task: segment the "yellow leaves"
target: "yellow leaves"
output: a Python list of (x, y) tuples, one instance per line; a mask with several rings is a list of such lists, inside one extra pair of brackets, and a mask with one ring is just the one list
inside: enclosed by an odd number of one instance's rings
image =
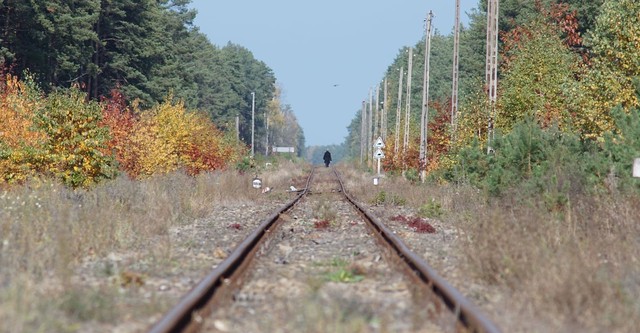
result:
[(15, 77), (10, 75), (2, 76), (5, 84), (0, 90), (0, 151), (3, 151), (4, 158), (0, 160), (0, 172), (3, 180), (11, 183), (23, 181), (33, 175), (32, 161), (37, 159), (37, 152), (33, 148), (41, 145), (46, 136), (42, 133), (33, 129), (33, 111), (38, 105), (37, 91), (31, 89)]
[(140, 119), (134, 122), (131, 128), (128, 141), (121, 141), (125, 146), (115, 147), (124, 170), (133, 178), (144, 177), (159, 173), (165, 173), (184, 167), (190, 174), (195, 174), (205, 170), (213, 170), (223, 167), (237, 158), (239, 148), (224, 141), (223, 136), (215, 127), (208, 116), (187, 110), (182, 102), (174, 102), (169, 99), (152, 110), (141, 112)]
[(182, 167), (192, 170), (210, 169), (214, 164), (204, 161), (201, 153), (194, 153), (194, 149), (201, 152), (208, 148), (215, 149), (222, 145), (218, 140), (219, 135), (208, 118), (193, 112), (188, 112), (182, 102), (174, 102), (169, 100), (150, 111), (142, 114), (141, 118), (134, 126), (131, 137), (132, 144), (130, 153), (136, 160), (128, 171), (132, 177), (143, 177), (158, 173), (164, 173), (176, 170)]
[[(57, 91), (44, 98), (33, 88), (12, 80), (0, 97), (0, 126), (8, 126), (9, 130), (5, 131), (7, 138), (5, 147), (8, 158), (0, 160), (5, 181), (9, 182), (22, 181), (37, 174), (45, 174), (53, 176), (74, 187), (91, 185), (101, 178), (108, 178), (112, 176), (110, 157), (93, 153), (103, 144), (103, 139), (98, 140), (95, 136), (106, 137), (106, 129), (98, 127), (100, 109), (95, 102), (86, 102), (84, 94), (77, 90)], [(105, 166), (96, 172), (84, 172), (81, 163), (84, 158), (101, 160), (95, 165)]]
[(66, 184), (73, 187), (92, 185), (102, 179), (114, 177), (116, 173), (113, 156), (117, 155), (121, 167), (134, 178), (186, 168), (190, 173), (221, 168), (236, 158), (240, 148), (226, 142), (207, 116), (187, 111), (183, 102), (170, 99), (151, 110), (139, 111), (134, 103), (133, 108), (140, 117), (135, 117), (133, 112), (109, 111), (108, 105), (103, 112), (101, 104), (91, 101), (87, 102), (84, 93), (76, 89), (56, 91), (45, 97), (36, 89), (8, 75), (0, 77), (6, 82), (0, 86), (0, 173), (4, 182), (20, 182), (39, 174), (46, 174), (60, 179)]
[(623, 73), (615, 71), (606, 64), (602, 64), (602, 59), (596, 58), (593, 66), (581, 83), (581, 88), (583, 95), (577, 100), (580, 112), (576, 113), (573, 119), (574, 124), (580, 129), (583, 137), (596, 140), (601, 141), (605, 132), (615, 129), (615, 125), (610, 113), (614, 107), (621, 106), (627, 110), (638, 105), (638, 100), (635, 94), (634, 87), (632, 80)]
[(159, 135), (158, 129), (161, 125), (152, 118), (148, 119), (143, 118), (134, 128), (131, 140), (133, 145), (131, 151), (137, 159), (137, 163), (135, 163), (135, 169), (131, 170), (132, 176), (145, 175), (151, 175), (155, 173), (163, 173), (177, 169), (178, 163), (177, 157), (172, 151), (172, 146)]

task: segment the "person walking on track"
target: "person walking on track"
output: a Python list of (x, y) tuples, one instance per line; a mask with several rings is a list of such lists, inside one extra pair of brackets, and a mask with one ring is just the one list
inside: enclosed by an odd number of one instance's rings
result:
[(332, 160), (331, 153), (330, 154), (329, 150), (326, 150), (323, 157), (324, 162), (326, 167), (329, 167), (329, 165)]

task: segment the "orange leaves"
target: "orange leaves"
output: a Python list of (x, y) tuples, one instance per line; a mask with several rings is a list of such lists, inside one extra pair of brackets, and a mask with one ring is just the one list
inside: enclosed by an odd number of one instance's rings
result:
[(579, 27), (577, 13), (575, 10), (570, 10), (569, 5), (565, 3), (558, 4), (552, 4), (547, 16), (552, 18), (556, 25), (565, 35), (564, 43), (569, 46), (578, 46), (582, 44), (583, 40), (579, 32)]
[(435, 159), (432, 157), (438, 157), (447, 153), (450, 146), (451, 130), (450, 132), (451, 116), (451, 106), (450, 101), (447, 103), (432, 102), (432, 107), (436, 110), (435, 115), (429, 123), (428, 128), (429, 153), (430, 159)]
[(227, 142), (206, 115), (188, 112), (182, 102), (173, 102), (170, 95), (167, 101), (148, 111), (135, 111), (128, 107), (122, 94), (116, 90), (112, 91), (112, 96), (99, 102), (88, 101), (85, 94), (76, 88), (57, 90), (45, 97), (30, 81), (22, 82), (10, 75), (0, 75), (0, 170), (3, 182), (11, 183), (20, 182), (37, 175), (47, 175), (58, 179), (70, 187), (88, 187), (102, 180), (115, 177), (117, 172), (116, 166), (134, 178), (181, 169), (193, 174), (208, 170), (219, 169), (236, 160), (240, 152), (239, 145)]
[(220, 169), (226, 166), (228, 163), (236, 161), (239, 156), (239, 150), (223, 140), (223, 135), (209, 120), (205, 115), (197, 114), (194, 116), (197, 123), (202, 124), (198, 130), (192, 132), (191, 141), (188, 149), (186, 152), (187, 161), (186, 166), (188, 173), (194, 175), (203, 171)]
[(120, 164), (120, 168), (133, 178), (147, 177), (154, 174), (170, 172), (182, 168), (192, 175), (208, 170), (220, 169), (235, 160), (238, 152), (236, 148), (223, 140), (221, 132), (217, 130), (209, 118), (198, 113), (187, 111), (182, 101), (174, 102), (171, 96), (163, 103), (148, 111), (139, 112), (139, 116), (135, 117), (133, 112), (117, 101), (119, 97), (115, 91), (112, 100), (107, 102), (103, 111), (105, 124), (111, 129), (112, 137), (108, 145)]
[(36, 130), (33, 125), (33, 115), (32, 111), (40, 106), (39, 92), (31, 85), (20, 81), (12, 75), (2, 75), (0, 86), (0, 174), (2, 174), (2, 180), (10, 183), (23, 181), (34, 174), (35, 165), (39, 159), (37, 149), (45, 138), (44, 134)]
[(14, 76), (8, 75), (4, 79), (4, 88), (1, 93), (0, 102), (0, 137), (3, 142), (13, 147), (17, 147), (22, 143), (34, 143), (43, 138), (41, 134), (32, 130), (32, 121), (30, 111), (38, 107), (37, 91), (35, 91), (24, 83), (19, 81)]
[(124, 148), (132, 146), (131, 137), (136, 121), (132, 110), (127, 107), (124, 97), (118, 89), (112, 90), (110, 99), (103, 99), (102, 120), (102, 125), (110, 129), (111, 139), (106, 143), (105, 154), (113, 154), (119, 164), (120, 169), (127, 170), (132, 170), (135, 166), (136, 159), (130, 150)]
[(0, 129), (2, 141), (0, 143), (0, 170), (3, 176), (2, 181), (9, 183), (21, 182), (39, 174), (46, 174), (58, 179), (71, 187), (90, 186), (101, 179), (113, 177), (115, 171), (111, 158), (100, 151), (109, 134), (106, 128), (99, 126), (101, 111), (97, 103), (86, 102), (84, 93), (76, 89), (56, 91), (45, 97), (36, 87), (28, 76), (23, 82), (10, 75), (2, 75), (2, 83), (0, 94)]

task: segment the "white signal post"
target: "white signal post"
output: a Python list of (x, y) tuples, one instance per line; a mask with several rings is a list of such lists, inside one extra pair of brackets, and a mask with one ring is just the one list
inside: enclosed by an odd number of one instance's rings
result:
[(381, 176), (381, 159), (383, 159), (385, 155), (382, 149), (386, 146), (385, 145), (381, 137), (378, 137), (373, 146), (374, 149), (375, 147), (375, 152), (373, 157), (377, 160), (377, 176), (374, 180), (374, 184), (377, 185), (378, 178)]

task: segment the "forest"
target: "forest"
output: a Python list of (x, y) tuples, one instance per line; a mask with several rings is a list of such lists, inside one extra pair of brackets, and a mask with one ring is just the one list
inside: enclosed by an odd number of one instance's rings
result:
[[(493, 195), (499, 195), (514, 187), (522, 185), (537, 193), (565, 196), (570, 189), (582, 188), (599, 192), (639, 191), (640, 181), (631, 177), (633, 160), (640, 157), (640, 121), (638, 107), (640, 64), (640, 29), (637, 22), (640, 17), (640, 3), (632, 0), (606, 1), (569, 0), (565, 1), (545, 0), (530, 1), (502, 0), (499, 5), (499, 41), (497, 102), (490, 104), (487, 96), (485, 74), (487, 15), (487, 0), (482, 0), (469, 15), (470, 23), (460, 29), (458, 110), (452, 122), (452, 78), (454, 33), (444, 35), (438, 31), (431, 35), (426, 156), (422, 161), (419, 155), (425, 45), (424, 37), (414, 45), (402, 48), (378, 85), (378, 91), (388, 90), (387, 94), (377, 93), (366, 106), (365, 114), (386, 120), (370, 128), (371, 133), (362, 130), (362, 109), (357, 112), (349, 127), (349, 134), (344, 144), (353, 160), (361, 156), (361, 142), (386, 134), (387, 147), (383, 164), (387, 173), (402, 173), (407, 179), (418, 180), (422, 170), (428, 179), (438, 182), (469, 183)], [(413, 52), (411, 76), (406, 72)], [(363, 154), (370, 167), (371, 158)], [(496, 117), (489, 126), (493, 111)]]
[(72, 186), (87, 186), (124, 172), (133, 178), (182, 168), (192, 173), (220, 168), (243, 160), (249, 150), (255, 132), (254, 152), (266, 154), (268, 145), (295, 146), (300, 153), (304, 150), (304, 135), (290, 106), (281, 102), (279, 89), (273, 71), (244, 47), (230, 43), (223, 46), (215, 46), (192, 24), (197, 12), (189, 8), (190, 0), (105, 1), (101, 0), (33, 1), (7, 0), (0, 3), (0, 96), (0, 172), (5, 183), (16, 183), (37, 175), (50, 175)]

